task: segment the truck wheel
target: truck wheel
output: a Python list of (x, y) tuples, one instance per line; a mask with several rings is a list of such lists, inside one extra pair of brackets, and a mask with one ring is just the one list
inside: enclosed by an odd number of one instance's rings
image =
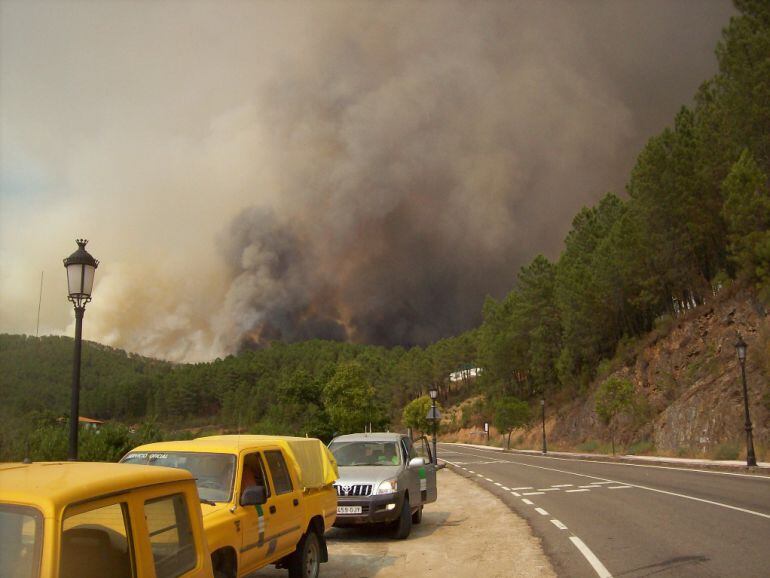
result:
[(321, 552), (320, 546), (317, 534), (313, 530), (309, 530), (299, 542), (295, 551), (292, 555), (288, 564), (289, 578), (315, 578), (319, 577)]
[(423, 506), (420, 506), (420, 508), (412, 514), (412, 523), (415, 524), (420, 524), (422, 519), (423, 510)]
[(395, 533), (395, 538), (402, 540), (407, 538), (410, 533), (412, 525), (412, 515), (408, 496), (405, 496), (401, 511), (400, 516), (396, 524)]

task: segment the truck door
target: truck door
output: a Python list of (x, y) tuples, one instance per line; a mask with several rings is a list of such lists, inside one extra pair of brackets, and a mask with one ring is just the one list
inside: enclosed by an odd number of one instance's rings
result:
[(418, 456), (424, 458), (426, 462), (425, 467), (418, 469), (417, 473), (419, 478), (421, 502), (426, 503), (436, 502), (437, 496), (436, 467), (427, 437), (423, 436), (415, 441), (414, 445)]
[(267, 558), (272, 559), (281, 557), (293, 551), (305, 529), (301, 526), (305, 523), (304, 517), (302, 500), (302, 490), (293, 479), (286, 459), (282, 451), (278, 447), (264, 450), (265, 460), (272, 483), (273, 495), (268, 499), (266, 517), (268, 528), (265, 539), (268, 543)]
[[(242, 539), (240, 562), (241, 570), (247, 571), (257, 567), (266, 557), (268, 544), (265, 540), (266, 533), (273, 528), (267, 528), (266, 517), (267, 503), (262, 505), (239, 507), (237, 521), (240, 527)], [(264, 486), (269, 503), (272, 494), (262, 457), (259, 452), (253, 452), (244, 456), (240, 482), (238, 486), (239, 498), (248, 486)]]

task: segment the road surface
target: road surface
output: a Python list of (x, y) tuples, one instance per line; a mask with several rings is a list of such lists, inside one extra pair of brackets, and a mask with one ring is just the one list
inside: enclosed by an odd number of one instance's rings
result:
[(521, 454), (450, 444), (439, 444), (438, 455), (456, 471), (472, 479), (503, 499), (506, 505), (525, 518), (540, 537), (558, 575), (572, 578), (664, 576), (691, 577), (770, 577), (770, 478), (647, 465), (596, 462), (571, 458)]

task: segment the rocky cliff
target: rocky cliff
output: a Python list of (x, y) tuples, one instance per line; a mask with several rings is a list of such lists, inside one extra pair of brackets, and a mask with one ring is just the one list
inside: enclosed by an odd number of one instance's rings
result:
[[(635, 445), (660, 454), (724, 457), (725, 450), (745, 455), (744, 411), (740, 367), (734, 345), (739, 331), (748, 345), (746, 371), (755, 445), (760, 455), (770, 455), (770, 323), (767, 310), (748, 291), (728, 291), (713, 301), (697, 308), (676, 319), (663, 320), (659, 327), (643, 340), (620, 351), (614, 360), (600, 368), (599, 376), (588, 392), (553, 408), (546, 424), (549, 439), (553, 447), (573, 448), (593, 442), (609, 442), (611, 428), (616, 429), (616, 441), (627, 449)], [(613, 376), (633, 382), (635, 393), (634, 407), (618, 416), (608, 427), (600, 421), (595, 412), (595, 391), (601, 382)], [(539, 447), (540, 427), (533, 427), (519, 438), (522, 446)]]

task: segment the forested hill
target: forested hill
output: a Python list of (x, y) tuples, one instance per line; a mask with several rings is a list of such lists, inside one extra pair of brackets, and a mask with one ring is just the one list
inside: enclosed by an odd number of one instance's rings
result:
[[(610, 194), (576, 214), (559, 258), (555, 263), (539, 255), (519, 272), (517, 285), (503, 300), (488, 299), (483, 306), (484, 322), (476, 330), (421, 348), (407, 350), (318, 341), (272, 346), (203, 364), (172, 366), (89, 344), (84, 349), (82, 414), (128, 422), (150, 418), (171, 426), (210, 423), (251, 431), (321, 435), (398, 422), (402, 406), (434, 385), (448, 393), (448, 373), (466, 365), (483, 367), (482, 377), (473, 384), (489, 403), (479, 413), (494, 416), (495, 405), (535, 404), (542, 394), (564, 398), (585, 396), (597, 382), (600, 367), (632, 350), (643, 336), (718, 298), (732, 284), (747, 288), (752, 300), (767, 303), (770, 295), (770, 2), (765, 0), (735, 0), (739, 15), (730, 20), (716, 49), (719, 65), (718, 75), (702, 84), (690, 106), (682, 107), (670, 127), (648, 141), (630, 175), (626, 194)], [(33, 412), (65, 413), (71, 370), (71, 341), (65, 338), (31, 338), (4, 335), (0, 341), (0, 402), (5, 440), (14, 435), (11, 423), (34, 428)]]
[[(382, 428), (399, 421), (401, 408), (433, 384), (446, 390), (446, 377), (460, 364), (476, 359), (475, 341), (470, 333), (444, 340), (423, 349), (384, 348), (316, 340), (292, 344), (273, 343), (270, 347), (207, 363), (175, 365), (138, 356), (89, 342), (83, 343), (81, 415), (128, 424), (152, 421), (171, 429), (199, 425), (254, 432), (320, 436), (327, 439), (336, 431), (362, 430), (367, 424)], [(0, 334), (0, 440), (7, 448), (28, 429), (55, 423), (57, 418), (68, 414), (71, 383), (73, 339), (64, 337), (31, 337)]]

